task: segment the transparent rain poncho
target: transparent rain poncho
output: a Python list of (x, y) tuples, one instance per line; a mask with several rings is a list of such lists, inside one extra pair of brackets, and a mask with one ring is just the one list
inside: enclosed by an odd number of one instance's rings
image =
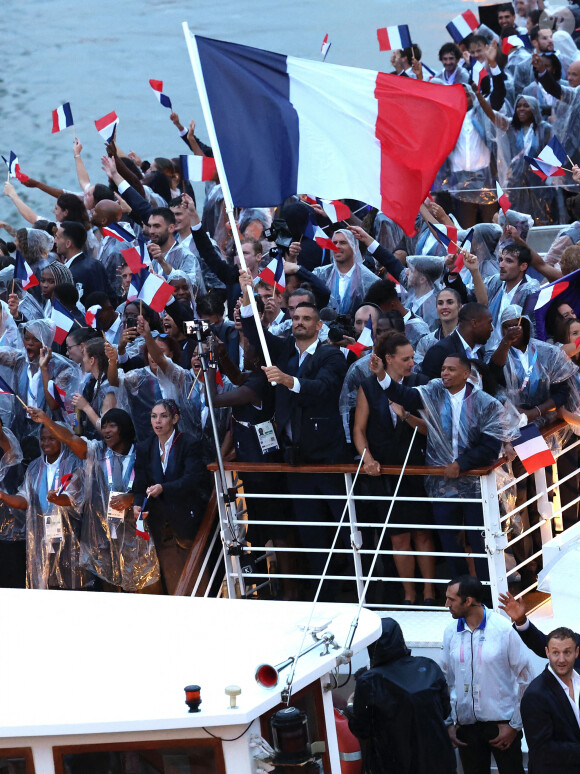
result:
[[(513, 418), (498, 401), (480, 389), (468, 385), (462, 406), (459, 421), (458, 454), (478, 444), (481, 434), (485, 434), (503, 442), (512, 440), (518, 436), (519, 432)], [(451, 404), (448, 391), (444, 387), (441, 379), (435, 379), (427, 384), (416, 388), (420, 393), (424, 408), (419, 412), (428, 424), (426, 465), (445, 467), (454, 462), (457, 456), (453, 453), (451, 414)], [(425, 483), (428, 494), (432, 497), (469, 497), (478, 496), (480, 492), (479, 478), (468, 476), (446, 480), (441, 476), (426, 476)]]
[(405, 235), (400, 226), (381, 212), (378, 212), (373, 224), (373, 237), (384, 247), (393, 253), (398, 247)]
[(146, 439), (153, 433), (150, 416), (153, 405), (159, 400), (171, 397), (161, 386), (157, 376), (148, 366), (125, 372), (118, 370), (119, 385), (117, 392), (117, 407), (126, 411), (131, 417), (136, 433), (136, 442), (140, 442)]
[[(82, 462), (63, 445), (54, 478), (50, 475), (43, 455), (30, 463), (23, 483), (18, 493), (27, 500), (26, 521), (27, 567), (27, 587), (37, 589), (57, 588), (73, 590), (85, 588), (93, 582), (90, 575), (80, 564), (80, 538), (84, 491), (84, 472)], [(58, 490), (65, 475), (73, 474), (64, 493), (70, 498), (70, 506), (58, 506), (47, 501), (46, 496), (51, 489)]]
[[(10, 449), (2, 454), (0, 461), (0, 490), (13, 495), (18, 489), (24, 475), (24, 469), (21, 463), (23, 458), (21, 447), (14, 433), (7, 428), (3, 428), (4, 434), (10, 442)], [(12, 542), (25, 539), (25, 527), (26, 511), (10, 507), (5, 503), (0, 502), (0, 541)]]
[[(504, 389), (507, 397), (517, 408), (536, 406), (550, 399), (550, 386), (570, 380), (570, 394), (568, 403), (573, 411), (578, 411), (578, 397), (573, 378), (578, 372), (576, 365), (569, 359), (561, 348), (530, 337), (526, 352), (528, 365), (526, 369), (514, 347), (510, 348), (503, 370), (506, 385)], [(521, 306), (509, 305), (502, 313), (501, 324), (509, 320), (517, 320), (521, 318), (521, 324), (530, 330), (530, 320), (522, 314)], [(540, 426), (550, 421), (548, 417), (544, 416), (533, 421)], [(533, 363), (533, 369), (529, 370)]]
[(352, 413), (356, 407), (358, 390), (364, 380), (370, 376), (371, 372), (369, 367), (370, 359), (370, 353), (367, 353), (351, 364), (344, 380), (339, 399), (339, 410), (343, 419), (343, 424), (348, 442), (351, 440), (350, 430)]
[(186, 282), (189, 290), (189, 304), (192, 308), (194, 317), (197, 317), (196, 302), (198, 295), (204, 293), (204, 291), (192, 281), (191, 275), (178, 269), (173, 269), (167, 277), (167, 282), (173, 285), (172, 281), (183, 280)]
[(109, 510), (109, 502), (114, 483), (116, 456), (122, 467), (122, 490), (117, 494), (130, 492), (134, 476), (135, 447), (126, 455), (116, 455), (106, 446), (105, 441), (85, 440), (87, 444), (87, 456), (83, 466), (86, 486), (81, 538), (81, 563), (87, 570), (108, 583), (130, 592), (137, 591), (159, 580), (160, 575), (157, 557), (152, 540), (147, 541), (136, 534), (136, 521), (132, 506), (123, 511)]
[(4, 301), (0, 301), (0, 346), (7, 346), (15, 348), (22, 348), (22, 342), (18, 332), (18, 328), (11, 314), (8, 306)]

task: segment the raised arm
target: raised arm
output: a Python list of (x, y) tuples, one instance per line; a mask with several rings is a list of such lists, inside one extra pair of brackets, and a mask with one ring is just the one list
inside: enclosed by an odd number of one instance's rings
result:
[(167, 359), (162, 351), (158, 346), (152, 334), (148, 321), (140, 314), (137, 319), (137, 334), (143, 336), (145, 340), (148, 352), (157, 365), (163, 373), (166, 373), (169, 364)]
[(4, 195), (9, 197), (16, 208), (23, 218), (33, 225), (39, 218), (37, 214), (26, 204), (19, 197), (12, 183), (8, 181), (4, 185)]
[(77, 177), (81, 190), (85, 191), (90, 185), (90, 179), (81, 155), (83, 147), (78, 137), (75, 137), (73, 144), (73, 152), (75, 163)]
[(27, 411), (30, 418), (35, 422), (43, 425), (48, 428), (55, 437), (71, 449), (72, 452), (80, 459), (86, 459), (87, 455), (87, 443), (85, 439), (79, 436), (74, 435), (70, 430), (62, 425), (58, 424), (48, 417), (42, 409), (28, 407)]
[(120, 383), (118, 373), (118, 354), (117, 349), (106, 340), (105, 341), (105, 354), (108, 359), (108, 364), (107, 377), (109, 384), (113, 387), (118, 387)]

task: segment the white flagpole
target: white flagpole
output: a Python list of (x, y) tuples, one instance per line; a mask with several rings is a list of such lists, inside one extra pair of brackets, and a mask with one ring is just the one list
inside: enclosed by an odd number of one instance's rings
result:
[[(183, 22), (182, 25), (203, 112), (224, 197), (225, 206), (240, 263), (243, 269), (247, 272), (247, 267), (243, 253), (242, 246), (234, 214), (234, 207), (216, 133), (196, 43), (191, 33), (187, 22)], [(256, 326), (266, 365), (271, 366), (272, 364), (264, 334), (263, 328), (256, 305), (254, 294), (249, 292), (250, 303)]]

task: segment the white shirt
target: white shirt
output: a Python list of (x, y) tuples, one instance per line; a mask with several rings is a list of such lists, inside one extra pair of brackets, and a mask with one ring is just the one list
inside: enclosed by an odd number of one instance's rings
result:
[(520, 709), (521, 698), (532, 678), (527, 649), (516, 632), (504, 617), (485, 608), (485, 617), (479, 627), (472, 632), (466, 625), (463, 619), (452, 621), (445, 630), (443, 648), (443, 668), (450, 692), (451, 708), (450, 722), (454, 724), (470, 725), (478, 721), (507, 721), (516, 731), (522, 728)]
[(344, 295), (348, 289), (349, 283), (355, 268), (354, 264), (349, 271), (343, 274), (339, 270), (339, 295), (341, 301)]
[(44, 461), (46, 468), (47, 492), (53, 490), (58, 490), (59, 486), (58, 476), (60, 464), (63, 454), (62, 450), (56, 461), (49, 463), (45, 456)]
[(512, 304), (512, 300), (518, 288), (522, 284), (523, 280), (522, 280), (514, 286), (511, 291), (507, 291), (505, 281), (503, 284), (501, 301), (499, 311), (497, 316), (498, 320), (499, 320), (504, 309), (508, 306)]
[(471, 359), (476, 358), (482, 345), (476, 344), (473, 348), (468, 345), (461, 335), (457, 329), (456, 330), (457, 334), (461, 341), (463, 347), (465, 351), (466, 356)]
[[(397, 422), (400, 418), (394, 410), (393, 410), (391, 401), (389, 401), (389, 410), (391, 414), (393, 425), (396, 426)], [(402, 384), (403, 382), (403, 378), (397, 383)], [(391, 381), (393, 381), (392, 378)]]
[[(296, 350), (299, 355), (299, 369), (304, 361), (307, 355), (313, 356), (319, 344), (319, 339), (317, 339), (310, 345), (301, 353), (297, 345), (296, 346)], [(292, 388), (289, 389), (293, 392), (298, 393), (300, 392), (300, 383), (297, 377), (294, 377), (294, 383)]]
[(454, 394), (448, 393), (451, 402), (452, 420), (452, 447), (454, 460), (456, 460), (458, 455), (459, 421), (460, 422), (462, 403), (464, 399), (466, 390), (466, 385), (462, 390)]
[(79, 252), (72, 257), (66, 261), (64, 265), (68, 268), (70, 268), (70, 267), (77, 257), (84, 255), (82, 254), (84, 253), (80, 252)]
[(38, 402), (37, 404), (39, 387), (42, 379), (40, 366), (33, 375), (30, 363), (27, 367), (28, 384), (26, 401), (28, 406), (38, 408)]
[(433, 294), (434, 290), (432, 289), (427, 293), (420, 297), (416, 297), (410, 301), (410, 309), (414, 314), (418, 314), (418, 311), (422, 306)]
[(580, 725), (580, 711), (579, 707), (580, 685), (580, 676), (574, 669), (572, 672), (572, 679), (574, 698), (570, 695), (570, 689), (558, 676), (554, 671), (550, 665), (548, 665), (548, 669), (558, 682), (564, 691), (570, 703), (579, 727)]
[(159, 443), (159, 449), (161, 460), (162, 468), (164, 473), (165, 473), (167, 466), (170, 451), (172, 447), (174, 439), (175, 433), (175, 429), (163, 446), (162, 446), (160, 441)]
[(456, 145), (449, 157), (451, 164), (452, 171), (456, 172), (461, 171), (475, 171), (488, 167), (490, 163), (490, 151), (481, 137), (475, 128), (472, 118), (473, 111), (469, 110), (466, 114)]

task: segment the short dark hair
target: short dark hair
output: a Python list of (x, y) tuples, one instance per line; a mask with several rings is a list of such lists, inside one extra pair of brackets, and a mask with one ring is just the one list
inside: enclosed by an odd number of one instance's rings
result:
[(102, 416), (100, 426), (103, 427), (107, 424), (115, 424), (119, 429), (120, 436), (123, 441), (132, 445), (135, 439), (135, 428), (129, 414), (120, 408), (115, 407), (110, 409)]
[(446, 355), (445, 360), (449, 358), (453, 358), (458, 360), (465, 368), (471, 369), (471, 362), (469, 358), (462, 352), (453, 352)]
[(369, 287), (365, 296), (364, 301), (368, 303), (373, 303), (380, 307), (382, 303), (398, 300), (398, 296), (395, 283), (390, 280), (386, 279), (384, 280), (378, 280)]
[(154, 162), (156, 165), (158, 171), (162, 172), (169, 171), (172, 175), (175, 170), (173, 162), (169, 159), (165, 157), (155, 157)]
[(499, 14), (500, 11), (506, 12), (504, 11), (509, 11), (511, 14), (515, 16), (515, 9), (512, 3), (508, 2), (509, 3), (502, 3), (498, 5), (496, 9), (498, 14)]
[(411, 63), (413, 56), (417, 61), (421, 61), (422, 52), (420, 48), (416, 43), (412, 43), (410, 47), (404, 48), (402, 51), (402, 55)]
[(149, 214), (149, 218), (152, 216), (159, 216), (163, 218), (166, 222), (166, 223), (175, 225), (176, 220), (174, 214), (169, 207), (158, 207), (152, 209)]
[(529, 35), (530, 41), (534, 41), (537, 40), (540, 31), (540, 27), (539, 24), (535, 24), (537, 25), (533, 26), (529, 33)]
[(81, 344), (85, 343), (91, 339), (98, 337), (101, 338), (100, 334), (92, 328), (84, 327), (82, 328), (73, 328), (67, 336), (67, 339), (72, 339), (75, 344)]
[(87, 295), (84, 300), (84, 305), (87, 309), (93, 306), (98, 305), (102, 307), (109, 305), (113, 305), (107, 293), (100, 291), (94, 291)]
[(305, 288), (299, 287), (293, 291), (288, 295), (288, 299), (299, 296), (306, 297), (311, 304), (316, 304), (316, 300), (315, 296), (313, 292)]
[(305, 308), (309, 308), (313, 310), (317, 319), (320, 320), (320, 312), (318, 308), (315, 303), (306, 302), (302, 302), (297, 305), (296, 309)]
[(447, 42), (441, 46), (438, 56), (439, 60), (442, 61), (443, 56), (447, 54), (453, 54), (456, 59), (459, 60), (461, 59), (461, 53), (457, 45), (451, 42)]
[(196, 303), (198, 316), (220, 315), (224, 315), (224, 304), (223, 299), (219, 294), (213, 293), (209, 293), (197, 297)]
[(551, 639), (563, 640), (568, 639), (572, 639), (578, 648), (578, 637), (574, 631), (567, 627), (559, 627), (548, 633), (546, 641), (547, 646)]
[(474, 44), (478, 44), (486, 46), (488, 45), (488, 41), (483, 35), (477, 34), (473, 34), (468, 37), (464, 43), (468, 41), (468, 45)]
[(80, 223), (76, 221), (70, 221), (63, 221), (59, 224), (65, 236), (72, 241), (74, 245), (77, 249), (82, 250), (86, 243), (87, 239), (87, 232), (84, 226)]
[(101, 201), (108, 200), (116, 201), (115, 196), (113, 192), (108, 186), (101, 183), (96, 183), (94, 187), (93, 196), (94, 201), (96, 206), (96, 204)]
[(169, 208), (174, 208), (181, 207), (183, 203), (182, 196), (181, 194), (176, 197), (172, 198), (169, 203)]
[(73, 307), (79, 302), (79, 294), (75, 285), (68, 283), (60, 283), (55, 285), (54, 292), (54, 296), (66, 306)]
[(392, 310), (382, 313), (379, 317), (379, 322), (384, 320), (388, 320), (390, 325), (390, 330), (394, 330), (401, 333), (405, 333), (405, 325), (403, 315), (397, 310)]
[[(534, 9), (527, 13), (527, 18), (529, 18), (534, 26), (533, 28), (538, 27), (540, 18), (542, 12), (538, 9)], [(531, 40), (531, 34), (530, 37)]]
[(545, 52), (541, 52), (540, 55), (543, 59), (545, 57), (552, 64), (553, 70), (553, 78), (557, 81), (561, 80), (562, 74), (562, 65), (560, 60), (554, 52), (547, 51)]
[(459, 323), (472, 321), (485, 314), (489, 313), (489, 310), (487, 306), (478, 302), (469, 302), (461, 307), (458, 317)]
[(406, 346), (410, 344), (410, 342), (404, 334), (397, 332), (390, 333), (390, 331), (386, 334), (382, 334), (377, 337), (374, 347), (374, 353), (384, 361), (385, 361), (386, 355), (394, 356), (398, 347)]
[(531, 252), (527, 245), (525, 245), (514, 243), (512, 243), (503, 248), (504, 252), (505, 252), (516, 257), (519, 265), (526, 263), (530, 267), (532, 260)]
[(454, 578), (449, 582), (448, 587), (454, 585), (458, 585), (458, 593), (464, 602), (467, 597), (471, 597), (479, 602), (483, 601), (484, 592), (484, 588), (481, 582), (476, 578), (468, 574), (464, 574)]

